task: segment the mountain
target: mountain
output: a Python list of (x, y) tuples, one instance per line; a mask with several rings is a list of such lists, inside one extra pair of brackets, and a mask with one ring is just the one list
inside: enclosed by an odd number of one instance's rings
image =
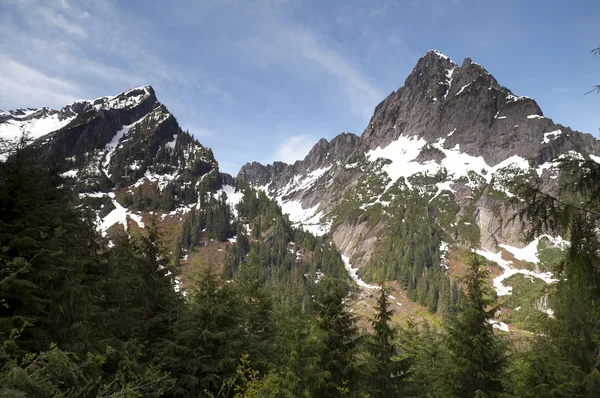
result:
[[(0, 113), (0, 138), (14, 142), (25, 132), (33, 142), (27, 147), (39, 161), (58, 166), (62, 174), (72, 181), (83, 203), (94, 211), (98, 228), (109, 238), (118, 230), (144, 227), (154, 216), (168, 233), (168, 242), (186, 265), (202, 257), (223, 265), (231, 277), (242, 261), (242, 232), (277, 251), (275, 264), (282, 265), (288, 252), (296, 253), (291, 261), (304, 261), (300, 253), (315, 250), (315, 243), (302, 235), (309, 248), (294, 247), (291, 230), (280, 217), (281, 212), (287, 214), (292, 224), (335, 244), (350, 275), (367, 290), (384, 280), (396, 281), (406, 296), (434, 312), (447, 311), (451, 302), (456, 302), (457, 278), (464, 273), (464, 254), (472, 249), (487, 258), (492, 269), (492, 282), (499, 296), (511, 296), (513, 310), (521, 303), (511, 289), (521, 283), (519, 278), (531, 278), (538, 283), (551, 283), (550, 263), (558, 261), (562, 247), (569, 243), (556, 236), (539, 236), (532, 244), (525, 241), (526, 224), (515, 216), (519, 209), (519, 185), (533, 181), (549, 193), (557, 189), (557, 161), (564, 157), (582, 156), (600, 161), (600, 144), (595, 138), (560, 125), (545, 117), (534, 99), (513, 94), (480, 65), (467, 58), (460, 65), (433, 49), (420, 58), (403, 85), (380, 103), (361, 136), (344, 131), (330, 141), (320, 139), (304, 159), (292, 165), (278, 162), (266, 166), (254, 161), (242, 167), (236, 178), (221, 173), (212, 152), (183, 130), (149, 85), (115, 95), (72, 103), (60, 109), (19, 109)], [(302, 275), (317, 283), (325, 268), (310, 254)], [(537, 309), (547, 310), (542, 293), (535, 297)], [(268, 198), (281, 205), (281, 210), (274, 208)]]
[(231, 182), (231, 178), (219, 172), (218, 165), (211, 150), (203, 146), (187, 132), (182, 130), (176, 119), (163, 104), (159, 102), (152, 87), (144, 86), (113, 96), (102, 97), (91, 101), (79, 101), (65, 106), (59, 111), (47, 108), (35, 109), (21, 109), (2, 113), (0, 120), (0, 137), (14, 142), (24, 133), (33, 141), (27, 148), (34, 150), (39, 161), (60, 166), (64, 176), (72, 178), (75, 183), (80, 196), (86, 199), (86, 204), (98, 212), (98, 225), (104, 233), (118, 223), (126, 228), (132, 219), (141, 228), (148, 213), (160, 209), (166, 212), (165, 218), (179, 216), (198, 204), (198, 192), (215, 191), (221, 188), (224, 179)]
[[(242, 167), (237, 177), (264, 191), (277, 200), (296, 225), (320, 234), (329, 233), (338, 248), (360, 268), (359, 274), (372, 281), (387, 279), (398, 280), (407, 290), (418, 289), (420, 274), (430, 272), (432, 264), (440, 264), (454, 274), (453, 261), (448, 256), (470, 247), (499, 265), (501, 274), (494, 282), (500, 295), (510, 294), (510, 288), (502, 284), (515, 274), (534, 276), (543, 281), (552, 280), (541, 263), (542, 251), (566, 244), (558, 237), (540, 237), (529, 246), (525, 240), (526, 225), (515, 217), (519, 208), (515, 201), (520, 182), (534, 181), (550, 193), (556, 189), (557, 161), (563, 157), (584, 156), (600, 161), (600, 142), (594, 137), (555, 123), (546, 117), (534, 99), (517, 95), (502, 85), (483, 67), (467, 58), (459, 65), (438, 51), (432, 50), (421, 57), (401, 88), (392, 93), (379, 104), (361, 136), (345, 132), (329, 141), (321, 139), (303, 160), (290, 165), (279, 162), (269, 165), (249, 163)], [(422, 252), (406, 249), (407, 243), (429, 246)], [(410, 236), (421, 233), (424, 227), (431, 232), (412, 242)], [(422, 213), (423, 219), (407, 222), (416, 213)], [(439, 296), (439, 286), (435, 286), (433, 296)], [(414, 266), (418, 261), (424, 261), (424, 266)]]

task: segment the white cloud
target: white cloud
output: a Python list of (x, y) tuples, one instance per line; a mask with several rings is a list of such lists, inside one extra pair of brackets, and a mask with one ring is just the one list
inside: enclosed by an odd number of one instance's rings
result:
[(0, 86), (2, 89), (0, 92), (0, 99), (3, 103), (10, 104), (14, 107), (27, 107), (39, 102), (38, 98), (42, 96), (49, 106), (59, 107), (75, 100), (80, 97), (82, 89), (72, 82), (48, 76), (41, 72), (17, 61), (5, 54), (0, 54), (0, 58), (3, 60), (0, 64)]
[[(23, 106), (24, 100), (32, 100), (27, 106), (40, 106), (45, 105), (57, 107), (66, 103), (55, 103), (77, 93), (76, 99), (89, 99), (146, 84), (154, 85), (159, 96), (168, 100), (180, 96), (182, 87), (192, 90), (225, 103), (232, 103), (234, 97), (211, 81), (197, 67), (191, 68), (182, 65), (179, 60), (161, 57), (160, 49), (169, 47), (161, 35), (157, 35), (156, 26), (138, 15), (131, 15), (115, 1), (22, 0), (7, 0), (6, 13), (0, 14), (0, 53), (10, 54), (12, 60), (21, 66), (21, 70), (30, 72), (26, 77), (33, 79), (32, 71), (36, 71), (39, 76), (46, 76), (70, 85), (69, 87), (54, 85), (53, 90), (48, 90), (38, 88), (33, 84), (22, 84), (14, 82), (9, 85), (3, 85), (0, 94), (3, 109)], [(13, 68), (13, 76), (19, 81), (18, 69)]]
[(338, 91), (337, 96), (341, 101), (349, 103), (352, 112), (368, 120), (375, 105), (383, 98), (383, 93), (373, 84), (369, 80), (352, 61), (335, 48), (335, 43), (329, 43), (315, 31), (309, 28), (283, 20), (271, 13), (266, 12), (261, 15), (256, 27), (255, 34), (241, 42), (240, 47), (250, 55), (249, 59), (265, 67), (275, 63), (294, 74), (301, 73), (322, 82), (322, 73), (334, 78)]
[(281, 161), (292, 165), (295, 161), (304, 159), (304, 158), (312, 148), (316, 142), (314, 138), (305, 134), (296, 135), (285, 138), (280, 144), (276, 151), (267, 162), (270, 163), (274, 161)]

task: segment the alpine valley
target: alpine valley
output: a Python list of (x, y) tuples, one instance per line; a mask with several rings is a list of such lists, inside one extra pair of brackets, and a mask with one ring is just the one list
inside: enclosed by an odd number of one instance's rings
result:
[(27, 146), (40, 162), (58, 167), (63, 177), (72, 183), (82, 203), (92, 211), (96, 228), (109, 240), (119, 232), (138, 233), (154, 219), (182, 271), (177, 283), (185, 285), (190, 273), (202, 263), (211, 263), (231, 278), (245, 260), (250, 245), (259, 243), (269, 247), (269, 262), (280, 265), (276, 280), (290, 280), (299, 275), (304, 294), (325, 275), (347, 273), (357, 285), (357, 294), (349, 304), (366, 320), (376, 290), (384, 282), (393, 290), (398, 316), (429, 317), (448, 312), (457, 301), (468, 252), (474, 251), (487, 259), (490, 272), (489, 281), (501, 299), (495, 327), (505, 331), (529, 330), (529, 320), (541, 313), (552, 314), (545, 301), (545, 287), (556, 280), (550, 271), (570, 243), (559, 236), (543, 235), (527, 240), (528, 223), (517, 215), (522, 206), (518, 187), (532, 180), (546, 192), (557, 192), (558, 162), (566, 158), (585, 158), (600, 162), (600, 142), (590, 135), (574, 131), (547, 118), (533, 99), (517, 95), (502, 85), (480, 65), (467, 58), (459, 65), (434, 49), (421, 57), (402, 87), (380, 102), (361, 137), (345, 131), (329, 141), (320, 139), (305, 158), (291, 165), (279, 162), (267, 166), (253, 161), (244, 165), (235, 178), (221, 172), (212, 152), (182, 128), (164, 104), (159, 102), (151, 86), (140, 87), (112, 96), (72, 103), (60, 109), (18, 109), (0, 113), (0, 138), (17, 143), (23, 134), (31, 140)]
[[(95, 212), (97, 228), (106, 236), (122, 229), (143, 228), (153, 215), (168, 234), (170, 249), (180, 257), (183, 268), (209, 260), (233, 272), (239, 266), (226, 258), (240, 232), (262, 240), (271, 236), (270, 223), (258, 223), (253, 211), (239, 210), (238, 205), (253, 207), (261, 191), (278, 204), (293, 226), (334, 244), (354, 281), (366, 292), (386, 281), (395, 281), (399, 296), (421, 303), (432, 313), (447, 311), (456, 299), (456, 278), (464, 275), (464, 254), (471, 249), (488, 259), (493, 268), (491, 281), (499, 296), (512, 296), (512, 284), (519, 286), (519, 298), (504, 301), (504, 311), (499, 312), (499, 328), (509, 331), (508, 323), (516, 322), (514, 328), (527, 328), (516, 310), (527, 312), (520, 301), (533, 299), (525, 290), (536, 290), (533, 310), (553, 312), (544, 305), (543, 285), (555, 281), (549, 270), (568, 243), (559, 236), (542, 235), (526, 241), (527, 225), (518, 216), (518, 185), (535, 178), (547, 192), (556, 192), (557, 162), (564, 157), (585, 157), (600, 161), (600, 142), (590, 135), (574, 131), (547, 118), (533, 99), (513, 94), (480, 65), (466, 58), (460, 66), (434, 49), (421, 58), (403, 85), (379, 104), (361, 137), (345, 131), (331, 140), (320, 139), (304, 159), (291, 165), (279, 162), (269, 165), (248, 162), (235, 177), (222, 173), (211, 151), (183, 130), (150, 86), (136, 88), (117, 95), (72, 103), (60, 109), (17, 109), (0, 114), (0, 138), (17, 142), (23, 133), (31, 139), (40, 161), (61, 166), (63, 176), (73, 180), (82, 202)], [(301, 267), (306, 280), (314, 282), (326, 272), (318, 261), (305, 260), (290, 236), (285, 245), (295, 263), (308, 262)], [(522, 287), (525, 279), (532, 287)]]

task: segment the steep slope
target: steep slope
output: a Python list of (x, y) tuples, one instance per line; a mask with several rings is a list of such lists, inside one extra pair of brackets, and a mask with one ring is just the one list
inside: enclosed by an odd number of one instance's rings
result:
[(85, 204), (96, 210), (98, 227), (105, 233), (115, 225), (122, 225), (126, 230), (131, 220), (141, 228), (151, 212), (162, 211), (161, 221), (170, 218), (177, 218), (199, 204), (199, 197), (208, 192), (215, 192), (221, 188), (224, 177), (219, 171), (218, 165), (210, 149), (203, 146), (188, 133), (182, 130), (174, 116), (158, 100), (152, 87), (144, 86), (113, 96), (102, 97), (91, 101), (79, 101), (66, 106), (59, 111), (43, 108), (39, 110), (28, 109), (4, 112), (0, 120), (0, 131), (2, 138), (15, 142), (23, 134), (34, 141), (27, 149), (34, 151), (38, 160), (62, 168), (64, 176), (72, 178)]
[[(451, 278), (459, 274), (444, 257), (448, 248), (476, 247), (490, 259), (499, 258), (500, 272), (509, 273), (502, 281), (516, 273), (507, 259), (515, 258), (510, 252), (524, 246), (524, 225), (513, 217), (518, 209), (511, 201), (519, 183), (534, 179), (550, 192), (556, 187), (556, 160), (565, 156), (596, 156), (600, 154), (600, 143), (593, 137), (562, 126), (543, 116), (541, 109), (533, 99), (514, 95), (481, 66), (467, 58), (460, 66), (438, 51), (430, 51), (420, 59), (402, 87), (392, 93), (377, 106), (367, 127), (360, 138), (345, 132), (330, 141), (320, 140), (304, 160), (291, 165), (281, 163), (265, 166), (255, 163), (245, 165), (237, 175), (276, 199), (296, 223), (319, 233), (330, 233), (337, 247), (357, 265), (367, 280), (396, 279), (407, 289), (432, 298), (421, 300), (435, 302), (430, 308), (437, 309), (445, 276), (430, 276), (435, 264), (449, 268)], [(535, 252), (556, 247), (554, 238), (550, 237), (525, 261), (539, 279), (549, 281), (552, 277), (542, 274)]]

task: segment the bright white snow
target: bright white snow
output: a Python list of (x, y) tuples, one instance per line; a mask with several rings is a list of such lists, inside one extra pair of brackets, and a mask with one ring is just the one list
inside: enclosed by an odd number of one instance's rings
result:
[(600, 157), (598, 156), (593, 155), (589, 155), (590, 159), (591, 159), (597, 163), (600, 163)]
[(507, 261), (502, 258), (502, 252), (493, 253), (487, 250), (475, 250), (476, 253), (491, 261), (496, 262), (504, 271), (502, 275), (494, 279), (493, 284), (497, 292), (498, 296), (508, 295), (512, 293), (512, 287), (504, 285), (503, 281), (508, 278), (516, 274), (520, 274), (533, 277), (540, 279), (549, 284), (557, 281), (552, 278), (552, 274), (550, 272), (542, 273), (538, 273), (524, 269), (515, 269), (511, 267), (512, 261)]
[(391, 163), (385, 165), (381, 168), (386, 172), (393, 182), (397, 181), (400, 177), (409, 177), (419, 173), (434, 175), (443, 168), (447, 171), (449, 179), (457, 179), (461, 177), (467, 177), (469, 171), (474, 171), (480, 174), (484, 172), (483, 178), (489, 183), (493, 177), (493, 173), (510, 166), (523, 170), (528, 170), (530, 166), (527, 160), (515, 155), (492, 167), (487, 165), (482, 156), (475, 157), (462, 152), (457, 148), (447, 149), (443, 147), (445, 139), (441, 139), (431, 145), (445, 155), (440, 164), (433, 162), (420, 163), (415, 160), (427, 142), (421, 138), (402, 136), (383, 148), (379, 147), (366, 153), (368, 159), (373, 162), (380, 158), (391, 159)]
[(36, 139), (59, 129), (65, 126), (74, 119), (74, 117), (66, 118), (62, 120), (58, 120), (58, 113), (51, 115), (42, 116), (28, 120), (22, 120), (23, 117), (30, 115), (35, 112), (42, 111), (41, 109), (37, 110), (27, 110), (24, 115), (19, 115), (0, 124), (0, 138), (12, 142), (17, 142), (24, 133), (26, 133), (30, 139)]
[(341, 258), (344, 263), (344, 265), (351, 278), (361, 287), (368, 289), (380, 289), (380, 287), (378, 286), (368, 284), (358, 277), (357, 272), (358, 274), (358, 269), (353, 267), (348, 257), (342, 254)]
[(559, 128), (558, 130), (550, 132), (544, 133), (544, 137), (542, 142), (540, 143), (545, 144), (546, 144), (550, 142), (552, 140), (554, 140), (563, 133), (562, 132)]
[(282, 208), (282, 212), (287, 215), (295, 227), (300, 227), (316, 236), (321, 236), (329, 232), (331, 223), (327, 222), (322, 222), (322, 218), (324, 215), (323, 211), (318, 212), (318, 205), (308, 209), (304, 209), (300, 201), (288, 201), (284, 202), (278, 197), (278, 201)]

